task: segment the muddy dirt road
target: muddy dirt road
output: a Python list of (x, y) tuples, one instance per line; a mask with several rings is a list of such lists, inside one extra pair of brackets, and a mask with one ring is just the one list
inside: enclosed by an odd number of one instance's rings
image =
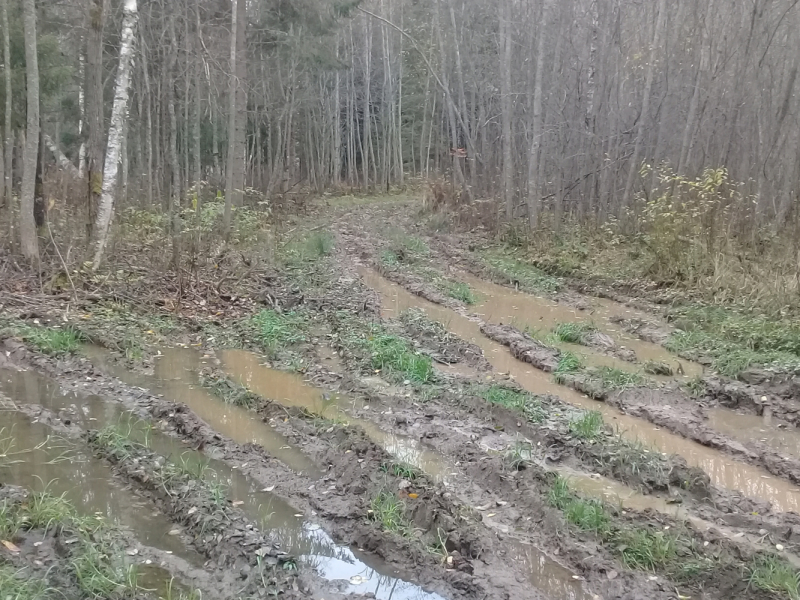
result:
[[(197, 311), (171, 315), (170, 335), (154, 335), (156, 315), (141, 314), (140, 351), (135, 356), (114, 344), (109, 310), (68, 311), (28, 318), (8, 308), (0, 356), (0, 490), (6, 494), (0, 567), (10, 566), (23, 578), (51, 573), (76, 598), (90, 594), (73, 566), (97, 541), (80, 525), (83, 514), (102, 519), (108, 540), (101, 564), (116, 593), (130, 597), (185, 598), (285, 598), (478, 599), (797, 598), (800, 535), (800, 438), (783, 398), (716, 377), (704, 366), (670, 354), (659, 341), (670, 329), (655, 312), (561, 287), (526, 294), (516, 277), (499, 277), (479, 251), (479, 234), (444, 235), (427, 228), (414, 200), (389, 198), (350, 204), (322, 203), (307, 218), (295, 218), (257, 297), (197, 300)], [(33, 332), (62, 330), (84, 331), (76, 349), (48, 353)], [(70, 505), (45, 527), (30, 515), (56, 497)], [(230, 311), (198, 308), (228, 303)]]

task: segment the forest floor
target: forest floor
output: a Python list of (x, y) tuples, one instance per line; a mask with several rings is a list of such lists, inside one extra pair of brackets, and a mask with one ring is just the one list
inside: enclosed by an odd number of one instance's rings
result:
[(277, 249), (255, 242), (225, 252), (179, 278), (154, 266), (166, 240), (140, 235), (118, 241), (115, 253), (128, 261), (101, 276), (77, 271), (40, 283), (5, 267), (0, 294), (0, 542), (0, 597), (238, 598), (525, 599), (800, 598), (800, 421), (792, 326), (707, 306), (676, 302), (675, 294), (653, 287), (559, 276), (514, 248), (497, 244), (486, 231), (450, 232), (441, 215), (424, 215), (414, 197), (321, 199), (302, 214), (282, 220)]

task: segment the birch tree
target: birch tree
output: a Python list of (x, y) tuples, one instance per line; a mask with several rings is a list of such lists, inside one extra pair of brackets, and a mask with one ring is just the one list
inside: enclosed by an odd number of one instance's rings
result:
[(107, 11), (107, 0), (87, 0), (86, 77), (86, 90), (84, 94), (84, 100), (86, 116), (85, 123), (87, 135), (86, 153), (87, 195), (87, 215), (86, 226), (87, 240), (92, 239), (92, 229), (97, 216), (97, 211), (102, 189), (104, 142), (103, 51), (103, 36)]
[(38, 240), (34, 218), (34, 202), (40, 133), (39, 78), (36, 25), (36, 9), (34, 0), (23, 0), (27, 95), (27, 122), (23, 162), (23, 175), (20, 202), (20, 222), (21, 250), (23, 255), (32, 266), (38, 267), (39, 255)]
[(137, 0), (125, 0), (121, 36), (121, 43), (119, 55), (119, 63), (115, 85), (115, 92), (102, 180), (102, 190), (95, 228), (95, 250), (92, 269), (97, 270), (101, 264), (108, 239), (110, 225), (114, 209), (114, 200), (117, 188), (119, 167), (128, 114), (129, 90), (134, 57), (134, 33), (138, 17)]

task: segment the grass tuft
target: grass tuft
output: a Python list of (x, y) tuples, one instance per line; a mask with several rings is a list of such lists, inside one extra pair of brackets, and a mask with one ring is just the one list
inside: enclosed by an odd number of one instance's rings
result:
[(447, 294), (451, 297), (462, 302), (467, 305), (475, 305), (478, 301), (478, 297), (468, 284), (460, 282), (456, 282), (447, 286)]
[(562, 378), (560, 376), (565, 374), (574, 373), (580, 370), (583, 365), (581, 359), (575, 354), (569, 351), (565, 351), (560, 354), (559, 362), (555, 371), (556, 382), (561, 383)]
[(411, 481), (415, 480), (421, 476), (422, 472), (416, 467), (404, 462), (394, 462), (390, 463), (385, 463), (381, 465), (381, 471)]
[(611, 367), (600, 367), (594, 370), (601, 382), (604, 389), (617, 390), (622, 390), (644, 384), (645, 380), (640, 374), (624, 371)]
[(800, 600), (800, 573), (784, 560), (772, 554), (765, 554), (755, 557), (752, 565), (749, 569), (749, 586), (775, 594), (784, 594), (792, 600)]
[(82, 343), (86, 341), (85, 335), (80, 331), (70, 326), (63, 328), (35, 327), (27, 325), (19, 328), (19, 333), (24, 340), (30, 343), (39, 350), (45, 353), (55, 355), (61, 355), (76, 352), (80, 347)]
[(372, 368), (398, 373), (414, 382), (427, 383), (432, 380), (434, 373), (431, 358), (414, 351), (410, 344), (402, 338), (377, 330), (373, 335), (369, 336), (366, 343), (371, 357)]
[(382, 491), (372, 499), (370, 506), (370, 516), (382, 525), (383, 529), (406, 537), (410, 536), (412, 532), (412, 527), (405, 515), (405, 504), (396, 494), (386, 491)]
[(524, 469), (528, 464), (532, 462), (533, 456), (533, 448), (531, 443), (523, 440), (518, 440), (505, 451), (505, 460), (511, 469), (517, 471)]
[(491, 403), (500, 405), (512, 410), (520, 412), (525, 416), (528, 421), (539, 423), (545, 420), (545, 413), (540, 400), (530, 393), (517, 391), (500, 385), (494, 385), (481, 392), (481, 396), (486, 400)]
[(591, 440), (597, 439), (603, 433), (604, 423), (603, 417), (601, 413), (597, 411), (590, 411), (584, 413), (579, 417), (570, 420), (569, 425), (569, 432), (580, 439)]
[(564, 322), (556, 325), (552, 332), (558, 340), (562, 342), (569, 343), (586, 345), (586, 337), (591, 333), (596, 331), (596, 327), (592, 324), (573, 322)]
[(503, 249), (495, 249), (482, 253), (482, 260), (486, 265), (496, 276), (504, 278), (510, 283), (524, 291), (539, 293), (553, 293), (559, 291), (561, 284), (559, 280), (549, 275), (532, 265), (516, 257)]
[(250, 410), (259, 406), (262, 401), (261, 397), (226, 376), (207, 372), (201, 372), (199, 379), (200, 385), (209, 390), (211, 393), (229, 404), (237, 405)]
[(271, 309), (265, 309), (250, 319), (255, 328), (259, 343), (271, 356), (281, 348), (293, 344), (305, 341), (305, 320), (304, 316), (296, 312), (280, 313)]

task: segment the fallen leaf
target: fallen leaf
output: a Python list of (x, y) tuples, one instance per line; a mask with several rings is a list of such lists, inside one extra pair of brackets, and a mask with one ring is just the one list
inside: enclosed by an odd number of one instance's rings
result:
[(485, 516), (488, 518), (496, 516), (496, 513), (490, 513)]
[(275, 488), (274, 484), (273, 486), (266, 487), (261, 490), (263, 492), (272, 492)]
[(609, 580), (613, 580), (617, 578), (618, 576), (618, 572), (614, 570), (612, 570), (607, 573), (607, 579)]
[(359, 585), (363, 584), (367, 582), (367, 579), (359, 575), (353, 575), (349, 580), (349, 582), (353, 585)]
[(776, 544), (776, 550), (781, 551), (785, 550), (784, 549), (784, 546), (781, 544)]
[(16, 553), (20, 552), (20, 549), (15, 544), (10, 541), (5, 540), (1, 540), (2, 544), (10, 551), (14, 553)]
[(244, 501), (238, 500), (232, 502), (232, 506), (236, 507), (244, 504)]
[(192, 515), (196, 513), (198, 509), (197, 507), (192, 507), (187, 511), (187, 515)]
[(181, 531), (180, 529), (176, 528), (174, 528), (168, 532), (168, 535), (173, 536), (179, 535)]
[(418, 494), (414, 493), (409, 493), (408, 496), (411, 499), (416, 499), (418, 498)]

